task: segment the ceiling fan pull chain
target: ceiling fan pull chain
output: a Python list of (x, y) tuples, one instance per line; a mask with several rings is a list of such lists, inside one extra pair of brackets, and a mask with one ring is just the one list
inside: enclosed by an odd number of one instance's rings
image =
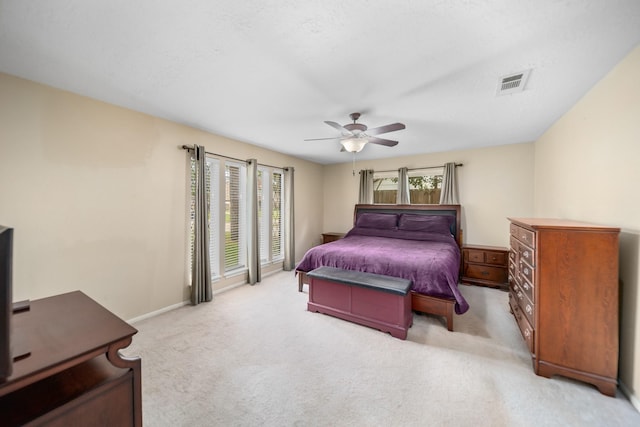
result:
[(355, 154), (357, 153), (353, 152), (352, 155), (353, 162), (352, 171), (352, 175), (355, 176)]

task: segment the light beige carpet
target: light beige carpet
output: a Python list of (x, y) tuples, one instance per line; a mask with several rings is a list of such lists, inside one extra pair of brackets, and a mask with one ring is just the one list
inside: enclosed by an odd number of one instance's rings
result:
[(454, 318), (455, 332), (448, 332), (440, 318), (414, 314), (414, 323), (405, 342), (379, 331), (321, 314), (306, 311), (307, 287), (299, 294), (293, 272), (280, 272), (264, 279), (255, 286), (243, 286), (215, 296), (213, 302), (181, 308), (134, 324), (139, 331), (125, 354), (142, 356), (144, 426), (640, 426), (640, 414), (619, 392), (617, 399), (602, 395), (591, 385), (561, 378), (548, 379), (536, 376), (532, 370), (530, 357), (508, 308), (507, 293), (498, 290), (460, 285), (472, 308), (465, 314)]

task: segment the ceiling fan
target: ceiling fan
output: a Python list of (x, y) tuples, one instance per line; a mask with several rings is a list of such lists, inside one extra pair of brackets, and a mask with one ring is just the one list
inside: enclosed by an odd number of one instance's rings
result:
[(342, 135), (338, 137), (326, 138), (307, 139), (304, 141), (326, 140), (339, 139), (343, 147), (340, 151), (346, 151), (355, 153), (361, 151), (367, 143), (377, 144), (391, 147), (397, 145), (398, 141), (381, 138), (373, 136), (394, 131), (405, 129), (405, 125), (401, 123), (395, 123), (370, 129), (365, 125), (361, 123), (356, 123), (361, 114), (356, 112), (349, 115), (353, 122), (343, 126), (333, 121), (325, 121), (325, 123), (341, 132)]

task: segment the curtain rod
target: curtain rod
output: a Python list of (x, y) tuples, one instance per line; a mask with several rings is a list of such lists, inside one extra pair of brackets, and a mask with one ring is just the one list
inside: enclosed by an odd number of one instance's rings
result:
[[(220, 154), (207, 151), (204, 152), (207, 154), (225, 158), (228, 159), (246, 163), (247, 159), (241, 159), (228, 156)], [(270, 165), (266, 164), (258, 163), (259, 166), (264, 166), (273, 168), (286, 170), (289, 167), (283, 167)], [(186, 145), (182, 145), (182, 149), (189, 151), (193, 150), (193, 147), (188, 146)]]
[[(431, 166), (415, 168), (409, 168), (406, 170), (410, 171), (428, 169), (441, 168), (445, 166), (443, 165), (439, 165), (441, 166)], [(396, 169), (392, 170), (374, 170), (374, 172), (397, 172), (398, 170), (399, 169)], [(464, 165), (461, 163), (455, 163), (456, 168), (457, 167), (461, 167)]]

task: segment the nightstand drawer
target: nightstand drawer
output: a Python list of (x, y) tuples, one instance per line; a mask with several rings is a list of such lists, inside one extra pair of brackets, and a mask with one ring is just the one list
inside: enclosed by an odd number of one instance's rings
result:
[(503, 266), (507, 266), (508, 262), (508, 252), (506, 252), (506, 249), (500, 250), (477, 249), (463, 248), (464, 260), (471, 263), (483, 263)]
[(485, 262), (489, 264), (492, 264), (504, 266), (507, 265), (508, 259), (508, 257), (506, 253), (502, 252), (485, 252)]
[(328, 232), (326, 233), (322, 233), (322, 243), (324, 244), (332, 242), (340, 239), (344, 237), (345, 233), (332, 232)]
[(498, 283), (507, 283), (507, 271), (503, 268), (493, 267), (485, 265), (471, 264), (466, 264), (464, 268), (464, 277), (486, 280)]

